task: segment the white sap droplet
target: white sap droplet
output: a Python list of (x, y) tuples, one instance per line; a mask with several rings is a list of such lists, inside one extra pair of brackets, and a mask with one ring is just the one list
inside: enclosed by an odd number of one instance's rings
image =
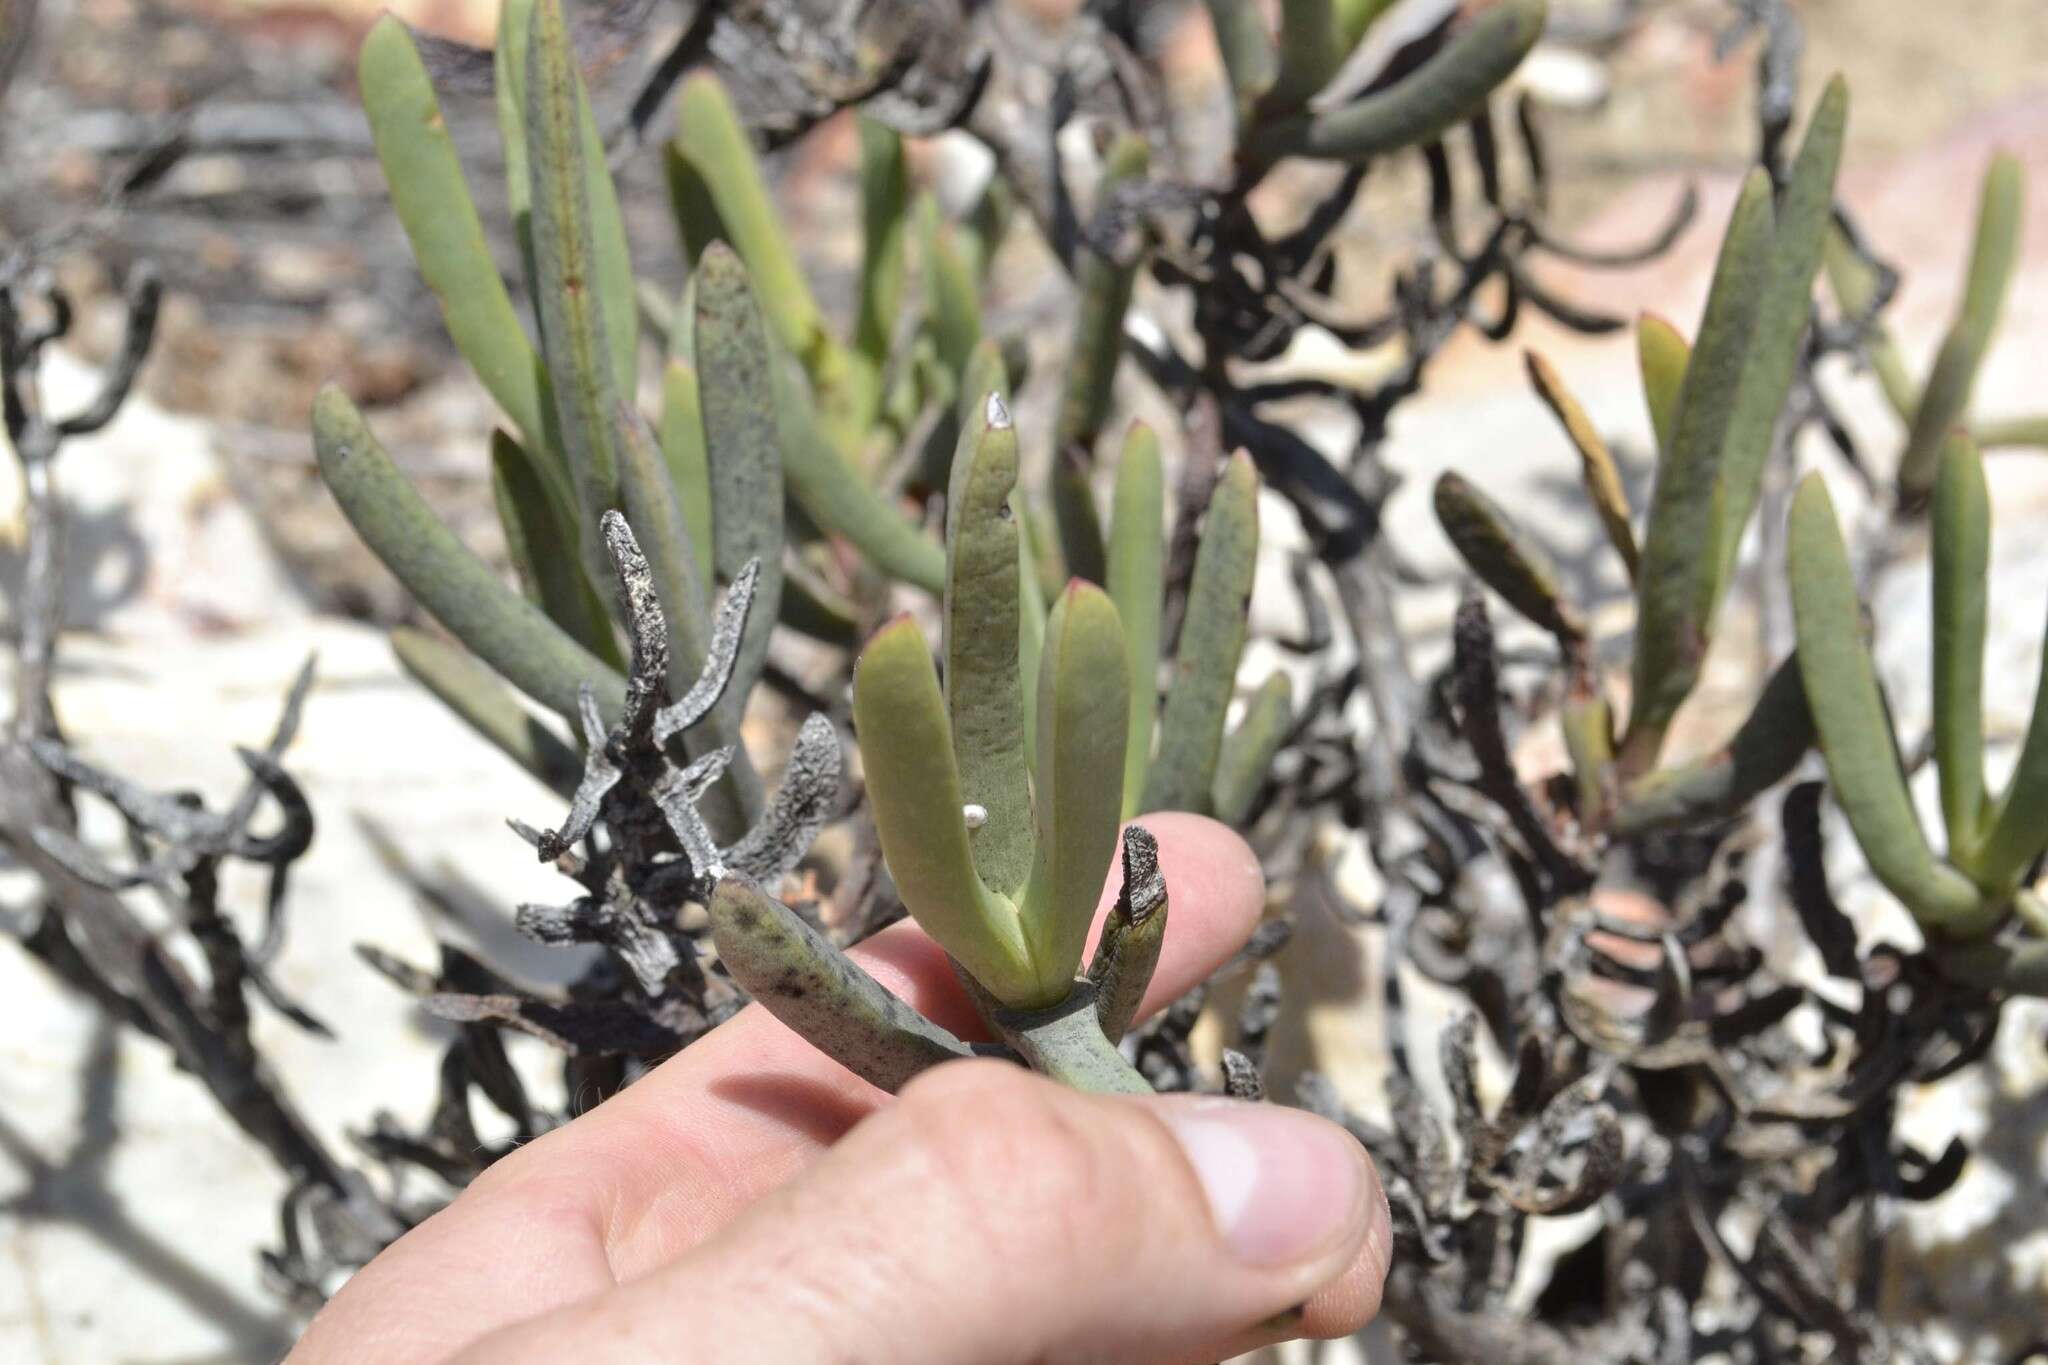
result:
[(968, 803), (963, 806), (963, 819), (966, 826), (969, 830), (977, 830), (986, 824), (988, 817), (987, 807), (973, 803)]
[(986, 408), (986, 422), (989, 427), (1000, 430), (1009, 428), (1013, 423), (1008, 409), (999, 393), (992, 391), (987, 395)]

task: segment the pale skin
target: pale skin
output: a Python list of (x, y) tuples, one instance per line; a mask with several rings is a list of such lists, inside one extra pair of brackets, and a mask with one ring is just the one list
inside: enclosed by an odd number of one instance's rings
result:
[[(1022, 1365), (1036, 1361), (1209, 1362), (1287, 1337), (1347, 1335), (1376, 1314), (1390, 1246), (1385, 1201), (1361, 1148), (1338, 1128), (1296, 1111), (1185, 1096), (1139, 1099), (1078, 1095), (1003, 1061), (956, 1062), (926, 1073), (893, 1099), (845, 1071), (753, 1006), (609, 1102), (499, 1161), (452, 1203), (366, 1266), (315, 1320), (289, 1360), (295, 1365), (348, 1361), (836, 1361), (900, 1365)], [(1261, 910), (1263, 884), (1251, 851), (1224, 826), (1190, 815), (1161, 815), (1144, 821), (1157, 837), (1172, 904), (1169, 933), (1144, 1009), (1153, 1013), (1206, 977), (1246, 940)], [(908, 922), (869, 939), (854, 954), (884, 985), (963, 1037), (982, 1035), (941, 950)]]

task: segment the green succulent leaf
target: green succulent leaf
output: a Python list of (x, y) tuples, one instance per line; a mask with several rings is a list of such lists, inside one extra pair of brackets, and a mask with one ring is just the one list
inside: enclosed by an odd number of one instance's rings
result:
[(451, 337), (488, 392), (529, 442), (544, 434), (545, 376), (496, 265), (430, 80), (409, 32), (399, 19), (386, 14), (364, 39), (357, 72), (364, 108), (397, 215), (412, 246), (423, 279), (439, 301)]
[(744, 265), (722, 242), (705, 250), (696, 272), (693, 353), (697, 361), (704, 441), (709, 454), (714, 564), (718, 577), (729, 582), (752, 559), (760, 562), (760, 576), (731, 686), (722, 704), (735, 718), (765, 661), (769, 637), (780, 610), (784, 532), (783, 446), (770, 341)]
[(1942, 445), (1952, 427), (1965, 419), (1976, 376), (2009, 294), (2016, 265), (2025, 191), (2023, 166), (2016, 157), (2003, 152), (1993, 158), (1982, 185), (1976, 231), (1961, 307), (1947, 335), (1916, 408), (1898, 476), (1901, 500), (1909, 506), (1925, 500), (1936, 478)]
[(769, 318), (784, 346), (810, 369), (819, 362), (819, 351), (831, 344), (822, 316), (803, 274), (777, 208), (769, 194), (751, 144), (723, 85), (707, 71), (687, 76), (679, 88), (677, 152), (703, 186), (727, 240), (745, 262)]
[[(669, 680), (676, 696), (685, 693), (703, 666), (711, 627), (709, 585), (697, 576), (697, 556), (662, 453), (644, 419), (629, 404), (621, 403), (614, 415), (625, 514), (649, 566), (667, 625), (669, 648)], [(720, 742), (731, 742), (737, 735), (727, 733)]]
[(366, 544), (435, 619), (521, 692), (566, 718), (577, 716), (579, 688), (591, 684), (607, 721), (619, 717), (626, 692), (623, 678), (562, 631), (539, 608), (509, 588), (455, 537), (401, 474), (345, 394), (330, 385), (316, 397), (311, 418), (321, 476)]
[(1074, 977), (1115, 850), (1121, 803), (1118, 757), (1123, 753), (1128, 716), (1128, 661), (1115, 605), (1102, 589), (1075, 579), (1055, 603), (1047, 623), (1037, 691), (1038, 702), (1034, 864), (1023, 904), (1024, 929), (1047, 989)]
[(1748, 717), (1727, 746), (1693, 762), (1652, 773), (1629, 787), (1612, 820), (1615, 832), (1627, 838), (1657, 829), (1703, 823), (1737, 814), (1762, 793), (1788, 777), (1814, 743), (1814, 729), (1796, 654), (1773, 672)]
[(499, 12), (493, 58), (494, 96), (505, 162), (505, 193), (529, 284), (536, 279), (531, 233), (532, 188), (526, 122), (526, 71), (534, 0), (503, 0)]
[(710, 897), (708, 917), (721, 962), (757, 1002), (826, 1055), (881, 1089), (894, 1092), (928, 1067), (973, 1055), (967, 1045), (895, 996), (790, 909), (744, 876), (732, 875), (721, 880)]
[(1874, 669), (1863, 635), (1853, 573), (1826, 486), (1816, 473), (1803, 480), (1793, 502), (1788, 541), (1788, 561), (1798, 645), (1798, 668), (1833, 792), (1873, 873), (1924, 926), (1955, 939), (1978, 937), (1996, 923), (1997, 911), (1964, 875), (1934, 857), (1915, 813)]
[[(1871, 319), (1876, 302), (1877, 276), (1869, 263), (1853, 248), (1847, 237), (1838, 228), (1828, 234), (1823, 254), (1823, 265), (1832, 291), (1844, 315), (1854, 319)], [(1919, 403), (1919, 392), (1894, 341), (1882, 326), (1873, 321), (1864, 341), (1867, 357), (1890, 406), (1910, 425)]]
[(1988, 620), (1990, 508), (1981, 456), (1965, 436), (1953, 435), (1948, 442), (1934, 492), (1932, 590), (1934, 744), (1951, 861), (1971, 870), (1988, 802), (1983, 769), (1982, 676)]
[(1164, 481), (1158, 436), (1149, 426), (1134, 422), (1126, 437), (1116, 473), (1108, 551), (1107, 586), (1121, 621), (1130, 661), (1130, 714), (1122, 778), (1123, 812), (1127, 818), (1137, 812), (1149, 768), (1158, 704), (1158, 680), (1164, 572)]
[(1612, 818), (1615, 799), (1613, 766), (1614, 756), (1614, 730), (1612, 709), (1585, 660), (1575, 662), (1560, 710), (1560, 727), (1571, 770), (1581, 825), (1588, 830), (1605, 829)]
[(1075, 447), (1055, 451), (1050, 479), (1053, 518), (1059, 541), (1060, 558), (1068, 576), (1100, 584), (1107, 579), (1107, 547), (1093, 489), (1089, 464)]
[(863, 220), (863, 248), (853, 344), (877, 372), (889, 361), (902, 304), (906, 268), (905, 245), (910, 200), (909, 179), (902, 137), (894, 130), (863, 114), (857, 121), (860, 143), (860, 177)]
[(844, 536), (885, 574), (933, 593), (943, 590), (946, 554), (941, 546), (877, 493), (831, 442), (793, 364), (778, 364), (772, 375), (784, 438), (783, 459), (789, 492), (808, 517), (819, 526)]
[(1502, 508), (1457, 473), (1447, 471), (1439, 477), (1434, 490), (1434, 507), (1440, 525), (1471, 571), (1531, 622), (1554, 635), (1568, 654), (1584, 647), (1585, 626), (1567, 599), (1556, 568), (1546, 551), (1519, 528)]
[[(1092, 461), (1094, 444), (1108, 418), (1113, 397), (1115, 377), (1122, 352), (1124, 324), (1140, 262), (1137, 252), (1125, 260), (1113, 259), (1090, 246), (1083, 247), (1075, 269), (1079, 300), (1055, 430), (1055, 449), (1061, 451), (1078, 450), (1084, 462)], [(1144, 180), (1149, 166), (1149, 148), (1143, 137), (1127, 133), (1108, 151), (1097, 194), (1098, 207), (1123, 187)]]
[(1392, 86), (1331, 111), (1282, 121), (1250, 139), (1246, 153), (1255, 164), (1267, 165), (1285, 156), (1307, 156), (1359, 162), (1433, 140), (1469, 118), (1515, 70), (1541, 35), (1547, 16), (1547, 0), (1504, 0), (1481, 13), (1437, 52)]
[[(708, 584), (714, 576), (712, 502), (708, 453), (705, 444), (699, 382), (694, 366), (685, 359), (673, 358), (667, 362), (663, 372), (660, 436), (663, 455), (695, 556), (698, 582)], [(692, 328), (680, 325), (673, 330), (685, 334)], [(693, 315), (693, 308), (678, 315), (686, 318)]]
[(1291, 686), (1285, 673), (1270, 674), (1252, 695), (1240, 724), (1226, 734), (1222, 744), (1214, 785), (1212, 807), (1216, 819), (1233, 826), (1242, 826), (1273, 764), (1273, 759), (1292, 728), (1294, 719)]
[(990, 890), (977, 873), (963, 812), (966, 803), (942, 693), (922, 631), (905, 616), (882, 629), (863, 651), (854, 675), (854, 714), (872, 810), (887, 866), (907, 909), (923, 928), (993, 995), (1014, 1007), (1029, 1008), (1051, 1003), (1033, 967), (1016, 907), (1010, 899)]
[(511, 560), (527, 594), (555, 622), (593, 654), (616, 666), (620, 661), (615, 631), (606, 610), (577, 559), (560, 548), (577, 542), (571, 514), (551, 497), (539, 464), (525, 447), (503, 431), (493, 431), (491, 444), (493, 496)]
[(946, 513), (948, 558), (945, 591), (945, 695), (965, 801), (984, 808), (987, 820), (971, 837), (975, 866), (987, 886), (1010, 897), (1022, 893), (1034, 858), (1023, 691), (1019, 675), (1020, 555), (1018, 526), (1010, 504), (1017, 473), (1017, 437), (1001, 397), (990, 392), (963, 436), (955, 460)]
[(1743, 536), (1755, 508), (1776, 424), (1789, 394), (1812, 309), (1813, 283), (1833, 221), (1834, 184), (1842, 153), (1848, 109), (1848, 86), (1838, 75), (1830, 81), (1814, 113), (1780, 201), (1764, 286), (1726, 427), (1717, 508), (1716, 605), (1732, 579)]
[(1625, 778), (1648, 771), (1654, 764), (1670, 722), (1693, 689), (1709, 641), (1716, 582), (1717, 527), (1715, 509), (1729, 419), (1768, 273), (1773, 226), (1769, 176), (1759, 168), (1746, 179), (1724, 240), (1696, 346), (1685, 372), (1671, 444), (1660, 459), (1642, 548), (1630, 722), (1618, 760)]
[(1027, 763), (1036, 764), (1038, 711), (1037, 695), (1048, 613), (1046, 598), (1035, 564), (1032, 540), (1019, 530), (1020, 623), (1018, 642), (1018, 672), (1022, 687)]
[(1245, 640), (1258, 543), (1258, 478), (1248, 454), (1233, 454), (1210, 502), (1202, 531), (1170, 687), (1160, 724), (1157, 751), (1147, 777), (1142, 810), (1205, 810), (1210, 800), (1228, 705), (1234, 690), (1236, 668)]
[(1364, 37), (1367, 27), (1392, 0), (1282, 0), (1277, 77), (1257, 109), (1257, 120), (1263, 124), (1300, 112), (1314, 95), (1330, 83)]
[[(919, 229), (926, 312), (942, 365), (956, 377), (963, 376), (983, 331), (977, 279), (958, 241), (954, 227), (942, 218), (935, 198), (926, 193), (918, 201), (916, 215)], [(962, 389), (962, 401), (966, 403), (969, 390)]]
[(671, 142), (664, 150), (663, 162), (666, 185), (684, 259), (693, 269), (706, 247), (717, 241), (731, 242), (733, 236), (721, 217), (709, 186), (694, 164), (682, 151), (677, 143)]
[(575, 789), (583, 766), (578, 754), (542, 721), (522, 707), (498, 677), (467, 654), (438, 637), (411, 627), (400, 626), (392, 632), (392, 650), (404, 669), (482, 736), (539, 780), (565, 797)]
[(603, 512), (620, 506), (613, 418), (619, 399), (619, 380), (605, 313), (611, 301), (600, 277), (582, 127), (586, 108), (559, 0), (534, 0), (525, 77), (532, 195), (532, 238), (544, 355), (553, 380), (557, 425), (579, 500), (581, 538), (593, 577), (607, 582), (609, 571), (593, 528)]
[(1637, 331), (1638, 358), (1645, 396), (1660, 459), (1672, 449), (1677, 427), (1680, 396), (1691, 356), (1691, 346), (1671, 323), (1656, 314), (1644, 313), (1638, 318)]
[(2043, 662), (2030, 721), (2016, 766), (2006, 789), (1987, 819), (1972, 870), (1980, 882), (1997, 893), (2009, 892), (2048, 844), (2048, 646), (2044, 646)]

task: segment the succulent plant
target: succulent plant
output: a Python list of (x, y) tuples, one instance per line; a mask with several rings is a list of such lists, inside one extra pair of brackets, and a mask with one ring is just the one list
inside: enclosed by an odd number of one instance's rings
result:
[(1163, 487), (1157, 437), (1140, 423), (1127, 433), (1116, 471), (1105, 583), (1124, 623), (1132, 680), (1122, 787), (1125, 818), (1150, 811), (1187, 810), (1241, 822), (1292, 720), (1292, 703), (1285, 676), (1273, 674), (1260, 685), (1236, 729), (1225, 729), (1246, 634), (1258, 545), (1258, 476), (1249, 457), (1240, 451), (1228, 460), (1209, 499), (1163, 704), (1141, 681), (1157, 677), (1162, 649), (1164, 559), (1160, 527)]
[[(1988, 617), (1990, 508), (1980, 452), (1965, 434), (1954, 433), (1944, 445), (1933, 494), (1933, 737), (1947, 847), (1944, 855), (1933, 851), (1913, 807), (1900, 751), (1863, 631), (1855, 579), (1830, 496), (1819, 475), (1809, 475), (1798, 490), (1791, 514), (1788, 555), (1801, 673), (1832, 790), (1874, 875), (1919, 921), (1954, 972), (2013, 991), (2048, 992), (2048, 908), (2025, 884), (2048, 844), (2048, 685), (2041, 689), (2016, 769), (2003, 795), (1993, 796), (1986, 785), (1981, 704), (1983, 657)], [(1993, 935), (2016, 914), (2022, 927), (2018, 943), (1993, 943)]]
[[(736, 746), (740, 710), (764, 663), (769, 633), (778, 619), (844, 644), (856, 639), (853, 609), (809, 576), (785, 576), (785, 495), (816, 526), (843, 536), (884, 576), (938, 591), (944, 570), (941, 546), (881, 495), (824, 434), (827, 426), (869, 423), (875, 413), (845, 397), (863, 370), (826, 339), (756, 182), (716, 198), (717, 224), (752, 243), (770, 310), (756, 304), (748, 269), (723, 241), (698, 242), (680, 308), (670, 313), (658, 420), (649, 423), (633, 404), (640, 366), (640, 300), (616, 200), (557, 0), (512, 0), (502, 9), (494, 67), (509, 198), (537, 311), (536, 346), (498, 275), (425, 66), (407, 29), (388, 17), (366, 37), (359, 64), (363, 99), (397, 212), (454, 340), (508, 420), (492, 441), (492, 486), (524, 597), (510, 591), (446, 529), (398, 471), (347, 398), (331, 389), (315, 404), (314, 427), (324, 477), (366, 541), (487, 671), (437, 639), (403, 629), (395, 641), (402, 662), (491, 740), (559, 786), (566, 744), (501, 692), (492, 671), (556, 714), (579, 724), (579, 689), (587, 681), (608, 724), (618, 716), (627, 691), (620, 629), (598, 588), (612, 577), (598, 525), (606, 512), (621, 511), (633, 524), (660, 591), (677, 691), (704, 665), (712, 631), (711, 591), (755, 564), (754, 607), (735, 665), (738, 680), (690, 743), (699, 754)], [(686, 102), (701, 158), (753, 164), (726, 108), (696, 89)], [(713, 803), (719, 828), (734, 835), (760, 813), (760, 782), (737, 748)], [(881, 318), (893, 307), (885, 250), (878, 251), (867, 313)], [(792, 350), (815, 378), (792, 373)]]
[[(1113, 1046), (1133, 1020), (1166, 927), (1166, 894), (1150, 835), (1133, 825), (1122, 836), (1125, 887), (1085, 981), (1077, 978), (1087, 934), (1118, 840), (1131, 668), (1116, 605), (1100, 587), (1071, 581), (1046, 620), (1033, 680), (1020, 665), (1026, 593), (1020, 529), (1010, 504), (1017, 473), (1017, 437), (1002, 398), (991, 391), (962, 435), (948, 498), (943, 688), (922, 630), (907, 616), (886, 625), (866, 646), (855, 670), (854, 715), (876, 827), (895, 884), (912, 916), (951, 954), (993, 1029), (1030, 1066), (1094, 1091), (1149, 1091)], [(926, 1065), (970, 1050), (895, 999), (796, 915), (745, 878), (723, 881), (710, 902), (714, 935), (727, 968), (761, 1002), (823, 1050), (877, 1084), (893, 1088)]]
[[(1924, 384), (1916, 385), (1895, 345), (1874, 314), (1892, 287), (1839, 228), (1828, 236), (1825, 264), (1832, 292), (1845, 312), (1868, 325), (1867, 355), (1885, 396), (1908, 428), (1896, 475), (1898, 503), (1906, 511), (1923, 509), (1935, 486), (1948, 433), (1966, 421), (1975, 382), (2009, 294), (2017, 262), (2024, 193), (2024, 170), (2017, 157), (2002, 152), (1993, 157), (1983, 177), (1973, 243), (1958, 309)], [(2029, 417), (1971, 425), (1979, 447), (2048, 445), (2048, 419)]]
[(1696, 344), (1690, 347), (1669, 324), (1646, 314), (1638, 324), (1639, 358), (1658, 451), (1655, 487), (1640, 544), (1612, 456), (1585, 413), (1546, 360), (1528, 355), (1531, 383), (1561, 422), (1580, 457), (1584, 489), (1637, 591), (1630, 715), (1619, 740), (1595, 673), (1587, 625), (1540, 546), (1515, 526), (1511, 516), (1454, 472), (1441, 477), (1434, 492), (1438, 519), (1468, 567), (1528, 619), (1554, 636), (1567, 661), (1567, 695), (1560, 710), (1583, 828), (1626, 835), (1730, 815), (1788, 774), (1811, 745), (1812, 730), (1795, 660), (1784, 661), (1766, 683), (1751, 713), (1726, 744), (1702, 758), (1669, 768), (1660, 764), (1671, 722), (1693, 690), (1759, 496), (1775, 423), (1788, 395), (1811, 314), (1812, 284), (1829, 228), (1848, 105), (1847, 89), (1838, 77), (1823, 95), (1774, 209), (1771, 180), (1760, 168), (1744, 182), (1725, 235)]
[[(1066, 554), (1108, 589), (1076, 577), (1047, 609), (1038, 518), (1017, 491), (1018, 443), (1002, 400), (1010, 366), (983, 329), (978, 298), (999, 204), (960, 224), (909, 198), (900, 140), (875, 125), (862, 129), (866, 248), (852, 338), (835, 336), (809, 292), (729, 100), (711, 75), (686, 80), (668, 180), (692, 273), (674, 307), (636, 283), (556, 0), (513, 0), (502, 15), (496, 69), (510, 192), (540, 316), (533, 345), (495, 271), (416, 47), (395, 20), (374, 29), (361, 58), (365, 99), (398, 209), (457, 343), (508, 417), (493, 443), (494, 490), (524, 594), (504, 585), (431, 511), (338, 390), (321, 394), (313, 420), (323, 477), (365, 540), (459, 643), (403, 629), (394, 644), (406, 666), (488, 738), (573, 799), (563, 829), (534, 837), (540, 854), (602, 880), (615, 856), (576, 853), (595, 824), (670, 832), (625, 860), (659, 883), (622, 897), (608, 881), (570, 910), (522, 912), (522, 926), (548, 941), (595, 938), (612, 946), (659, 1009), (663, 982), (690, 955), (668, 944), (663, 905), (676, 898), (707, 900), (722, 963), (736, 982), (849, 1066), (885, 1086), (965, 1047), (893, 1000), (770, 891), (807, 843), (838, 766), (829, 725), (806, 725), (778, 801), (767, 805), (738, 745), (738, 719), (776, 619), (843, 638), (853, 614), (782, 571), (813, 527), (840, 535), (881, 575), (943, 595), (947, 648), (944, 692), (917, 627), (902, 619), (873, 638), (856, 669), (855, 711), (882, 849), (904, 902), (977, 982), (999, 1036), (1033, 1066), (1094, 1089), (1143, 1087), (1112, 1044), (1130, 1026), (1165, 929), (1164, 891), (1148, 835), (1134, 827), (1122, 837), (1128, 891), (1085, 982), (1076, 980), (1082, 946), (1125, 816), (1152, 809), (1247, 811), (1290, 721), (1285, 680), (1268, 681), (1237, 731), (1225, 734), (1256, 560), (1258, 479), (1244, 454), (1225, 463), (1209, 500), (1164, 703), (1159, 703), (1165, 495), (1157, 437), (1140, 426), (1126, 438), (1106, 537), (1086, 477), (1108, 405), (1135, 260), (1087, 266), (1073, 361), (1064, 380), (1053, 508)], [(957, 451), (924, 466), (948, 480), (944, 547), (876, 492), (878, 453), (903, 447), (934, 408)], [(668, 332), (658, 421), (646, 422), (632, 404), (643, 313)], [(901, 327), (905, 237), (916, 228), (926, 275), (925, 307)], [(567, 737), (524, 708), (497, 679), (572, 723)], [(616, 612), (595, 586), (616, 580)], [(1140, 174), (1142, 143), (1121, 155)]]

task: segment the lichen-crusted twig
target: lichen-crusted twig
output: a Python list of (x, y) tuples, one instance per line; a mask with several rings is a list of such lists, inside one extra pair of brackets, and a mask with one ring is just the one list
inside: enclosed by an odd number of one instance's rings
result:
[[(303, 793), (277, 761), (293, 737), (312, 676), (310, 662), (294, 682), (270, 741), (262, 750), (239, 750), (250, 779), (223, 812), (210, 812), (193, 795), (156, 793), (85, 761), (62, 738), (50, 696), (65, 600), (62, 543), (66, 511), (56, 473), (62, 445), (111, 422), (129, 394), (152, 335), (160, 289), (154, 271), (140, 266), (129, 277), (126, 336), (93, 401), (73, 415), (48, 414), (38, 384), (43, 350), (68, 332), (72, 311), (63, 292), (16, 273), (12, 262), (0, 272), (0, 402), (9, 446), (23, 469), (28, 540), (14, 619), (17, 633), (12, 712), (0, 734), (0, 843), (41, 888), (38, 910), (20, 931), (22, 944), (60, 979), (140, 1031), (157, 1038), (285, 1175), (298, 1203), (317, 1208), (322, 1221), (310, 1244), (295, 1238), (269, 1258), (303, 1279), (363, 1262), (404, 1229), (405, 1214), (376, 1195), (309, 1125), (251, 1036), (247, 991), (254, 991), (302, 1028), (325, 1033), (325, 1025), (283, 994), (267, 968), (281, 944), (288, 869), (312, 842), (312, 815)], [(270, 880), (263, 937), (254, 947), (245, 942), (219, 905), (218, 865), (229, 857), (268, 865)], [(78, 798), (87, 791), (108, 800), (128, 824), (139, 862), (117, 871), (78, 839)], [(165, 933), (149, 927), (116, 888), (150, 888), (197, 948), (203, 977)], [(276, 831), (258, 834), (249, 827), (267, 793), (283, 817)]]
[(1122, 843), (1123, 883), (1105, 924), (1087, 973), (1096, 990), (1096, 1009), (1103, 1034), (1118, 1041), (1133, 1025), (1157, 963), (1167, 926), (1169, 908), (1165, 883), (1159, 869), (1157, 842), (1141, 825), (1126, 825)]

